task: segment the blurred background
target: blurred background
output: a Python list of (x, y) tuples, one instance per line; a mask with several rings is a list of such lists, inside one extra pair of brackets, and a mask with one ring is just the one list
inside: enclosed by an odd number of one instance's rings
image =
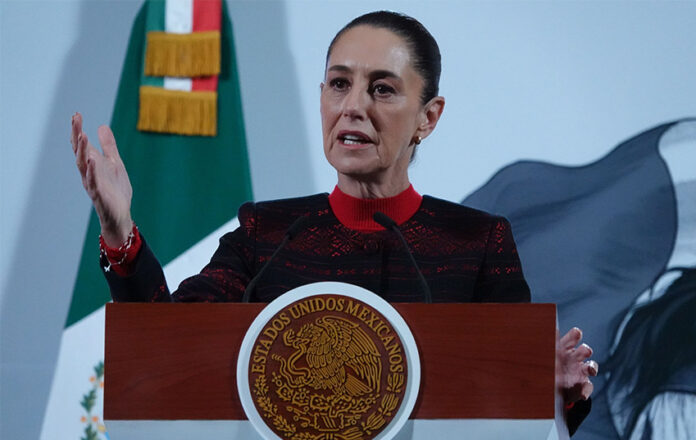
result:
[[(375, 9), (402, 11), (419, 19), (439, 41), (443, 62), (440, 92), (446, 99), (446, 109), (435, 133), (424, 142), (411, 169), (411, 180), (418, 192), (460, 202), (483, 187), (500, 169), (521, 160), (573, 168), (598, 162), (621, 143), (657, 125), (680, 121), (680, 129), (667, 140), (680, 147), (673, 159), (661, 158), (675, 186), (675, 166), (696, 165), (693, 125), (685, 118), (696, 116), (696, 60), (693, 49), (696, 33), (696, 2), (610, 1), (227, 1), (233, 28), (254, 200), (264, 200), (332, 191), (337, 177), (323, 157), (319, 107), (319, 85), (322, 81), (327, 46), (336, 32), (352, 18)], [(92, 206), (82, 188), (69, 143), (70, 115), (79, 110), (84, 116), (86, 133), (95, 140), (97, 127), (110, 121), (132, 24), (143, 2), (94, 0), (0, 1), (0, 290), (0, 439), (76, 439), (84, 435), (79, 418), (83, 388), (67, 399), (76, 409), (77, 431), (47, 425), (51, 395), (62, 338)], [(650, 285), (626, 293), (626, 299), (602, 326), (589, 324), (604, 350), (596, 358), (607, 359), (622, 323)], [(585, 422), (577, 438), (628, 438), (621, 417), (612, 415), (600, 394), (593, 421)], [(692, 237), (692, 233), (675, 226), (664, 262), (657, 263), (655, 279), (671, 265), (670, 249), (679, 249), (678, 237)], [(680, 197), (692, 205), (672, 214), (676, 222), (691, 218), (694, 197)], [(688, 249), (678, 265), (694, 267), (696, 259)], [(476, 201), (495, 210), (495, 194)], [(681, 170), (684, 181), (694, 182), (688, 170)], [(96, 236), (93, 240), (95, 265), (98, 252)]]

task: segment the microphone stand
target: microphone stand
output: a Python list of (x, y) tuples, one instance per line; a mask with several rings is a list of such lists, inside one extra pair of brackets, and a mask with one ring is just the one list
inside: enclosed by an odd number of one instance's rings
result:
[(419, 268), (411, 251), (403, 235), (397, 225), (395, 221), (385, 214), (381, 212), (375, 212), (373, 216), (374, 221), (381, 225), (386, 229), (391, 230), (398, 236), (407, 252), (412, 264), (415, 268), (425, 297), (425, 303), (432, 304), (432, 293), (422, 273)]

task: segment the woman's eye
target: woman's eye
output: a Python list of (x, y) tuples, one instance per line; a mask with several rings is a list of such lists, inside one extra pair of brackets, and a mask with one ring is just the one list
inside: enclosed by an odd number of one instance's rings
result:
[(348, 88), (348, 81), (344, 79), (340, 78), (335, 78), (337, 79), (332, 79), (329, 83), (331, 88), (332, 88), (339, 91), (344, 90)]
[(373, 87), (373, 94), (377, 96), (389, 96), (395, 93), (395, 92), (394, 88), (384, 84), (378, 84)]

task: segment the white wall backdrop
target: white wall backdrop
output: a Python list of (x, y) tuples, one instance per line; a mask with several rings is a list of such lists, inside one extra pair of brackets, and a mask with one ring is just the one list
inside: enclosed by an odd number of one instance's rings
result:
[[(439, 41), (443, 57), (441, 92), (446, 98), (446, 109), (437, 131), (421, 145), (418, 159), (412, 169), (413, 184), (420, 192), (458, 201), (485, 182), (499, 167), (521, 158), (574, 165), (596, 160), (625, 138), (658, 123), (696, 114), (696, 59), (692, 50), (696, 35), (696, 1), (669, 2), (557, 2), (545, 1), (469, 2), (453, 1), (349, 1), (229, 1), (240, 73), (255, 198), (268, 199), (332, 190), (335, 174), (323, 159), (318, 102), (327, 45), (337, 30), (357, 14), (380, 8), (403, 11), (420, 19)], [(90, 208), (74, 166), (69, 144), (70, 115), (79, 109), (85, 116), (87, 134), (95, 140), (97, 125), (109, 122), (130, 28), (141, 3), (136, 1), (0, 1), (0, 289), (0, 368), (0, 439), (32, 439), (39, 434)]]

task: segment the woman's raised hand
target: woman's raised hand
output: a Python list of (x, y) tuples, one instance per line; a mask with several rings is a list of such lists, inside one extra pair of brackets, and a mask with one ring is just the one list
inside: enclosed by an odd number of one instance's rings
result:
[(563, 395), (566, 403), (571, 403), (580, 400), (585, 400), (589, 398), (594, 387), (589, 378), (598, 374), (598, 363), (589, 359), (593, 352), (591, 348), (586, 344), (580, 344), (582, 337), (582, 331), (575, 326), (557, 341), (556, 360), (556, 383)]
[(127, 239), (133, 224), (130, 212), (132, 193), (132, 188), (123, 162), (120, 157), (112, 130), (107, 126), (103, 125), (98, 128), (99, 142), (102, 148), (103, 154), (90, 143), (82, 128), (82, 116), (79, 112), (72, 116), (71, 142), (73, 151), (76, 157), (76, 164), (82, 178), (83, 185), (94, 205), (99, 218), (104, 240), (109, 247), (120, 247)]

